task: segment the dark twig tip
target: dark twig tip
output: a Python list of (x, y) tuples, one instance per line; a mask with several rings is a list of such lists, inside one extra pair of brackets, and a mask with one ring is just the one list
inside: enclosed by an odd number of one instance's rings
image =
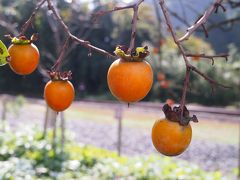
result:
[(213, 66), (215, 62), (214, 59), (215, 58), (210, 59), (212, 60), (212, 66)]
[(208, 32), (204, 24), (201, 25), (204, 31), (206, 39), (207, 38), (209, 37)]
[(220, 8), (224, 11), (222, 12), (226, 12), (226, 8), (220, 3), (216, 3), (214, 4), (216, 9), (215, 12), (215, 13), (219, 13), (218, 12), (219, 7), (222, 7)]

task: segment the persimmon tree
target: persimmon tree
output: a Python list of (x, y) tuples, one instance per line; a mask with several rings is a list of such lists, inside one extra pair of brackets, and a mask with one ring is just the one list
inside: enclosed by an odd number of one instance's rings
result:
[[(123, 11), (127, 9), (132, 9), (133, 13), (131, 25), (131, 36), (128, 47), (124, 46), (117, 46), (115, 53), (115, 55), (105, 50), (95, 46), (90, 41), (79, 38), (77, 35), (73, 34), (60, 15), (57, 8), (54, 4), (54, 0), (41, 0), (39, 2), (29, 18), (23, 25), (20, 32), (16, 37), (19, 39), (25, 39), (25, 34), (35, 19), (36, 15), (41, 8), (45, 5), (52, 14), (57, 22), (60, 24), (61, 29), (65, 34), (65, 40), (63, 44), (58, 57), (55, 63), (52, 67), (49, 73), (53, 80), (59, 80), (68, 81), (71, 77), (71, 73), (67, 73), (61, 72), (61, 70), (67, 49), (69, 48), (70, 44), (77, 43), (88, 50), (91, 57), (93, 51), (105, 56), (115, 61), (118, 57), (125, 62), (134, 62), (138, 63), (143, 61), (143, 59), (149, 54), (148, 47), (136, 47), (135, 39), (138, 32), (137, 29), (137, 25), (139, 18), (139, 8), (144, 2), (144, 0), (136, 0), (136, 2), (125, 6), (117, 6), (112, 9), (110, 9), (103, 11), (99, 11), (93, 14), (93, 19), (96, 20), (109, 13), (113, 13), (117, 11)], [(169, 106), (170, 103), (165, 105), (163, 109), (166, 116), (167, 120), (176, 123), (181, 127), (189, 127), (189, 121), (198, 122), (196, 115), (190, 116), (188, 109), (187, 111), (186, 103), (187, 93), (189, 88), (190, 76), (195, 73), (206, 80), (211, 85), (213, 90), (217, 86), (225, 88), (231, 88), (228, 86), (218, 82), (205, 74), (190, 62), (190, 58), (211, 60), (213, 65), (218, 58), (223, 58), (227, 60), (228, 54), (223, 53), (223, 54), (210, 55), (201, 53), (197, 54), (190, 52), (184, 48), (183, 43), (189, 39), (195, 31), (202, 30), (206, 37), (209, 37), (208, 28), (206, 28), (205, 24), (213, 13), (217, 13), (221, 10), (225, 12), (226, 10), (224, 0), (215, 0), (203, 14), (196, 20), (194, 24), (187, 28), (186, 33), (179, 37), (177, 35), (169, 14), (181, 20), (186, 24), (189, 25), (183, 18), (172, 12), (167, 8), (164, 0), (156, 0), (155, 3), (160, 7), (165, 20), (164, 22), (167, 28), (167, 30), (171, 35), (174, 42), (178, 48), (179, 51), (185, 64), (185, 76), (183, 84), (181, 99), (178, 103), (179, 105), (173, 107)], [(228, 3), (233, 9), (239, 6), (238, 2), (230, 1)], [(127, 103), (132, 102), (136, 102), (128, 99)], [(228, 20), (232, 22), (237, 20)], [(158, 20), (161, 17), (157, 16)], [(141, 96), (138, 100), (143, 98)], [(148, 92), (149, 88), (145, 91)], [(175, 153), (179, 155), (179, 152)], [(71, 100), (72, 98), (74, 95), (71, 96)], [(170, 155), (175, 155), (174, 153)], [(69, 106), (69, 102), (67, 106)]]

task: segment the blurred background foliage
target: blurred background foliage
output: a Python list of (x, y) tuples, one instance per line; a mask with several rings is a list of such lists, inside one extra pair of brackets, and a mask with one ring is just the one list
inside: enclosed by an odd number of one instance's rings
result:
[[(214, 66), (211, 65), (211, 60), (194, 58), (192, 60), (197, 67), (211, 77), (222, 83), (232, 86), (231, 89), (214, 88), (213, 95), (211, 85), (202, 78), (194, 74), (191, 77), (191, 90), (187, 98), (188, 102), (222, 106), (231, 105), (240, 106), (240, 100), (239, 92), (240, 88), (240, 59), (239, 46), (240, 42), (239, 31), (240, 26), (234, 26), (230, 31), (225, 32), (220, 29), (213, 29), (210, 33), (210, 38), (207, 39), (199, 32), (183, 45), (190, 53), (204, 53), (212, 55), (218, 53), (227, 51), (230, 55), (228, 62), (220, 58), (216, 60)], [(153, 7), (153, 3), (149, 2), (140, 7), (139, 21), (136, 42), (136, 46), (148, 45), (152, 55), (146, 59), (152, 64), (155, 71), (153, 88), (145, 100), (150, 101), (165, 101), (170, 98), (178, 102), (180, 98), (185, 70), (183, 62), (177, 48), (168, 33), (156, 17), (156, 8)], [(96, 11), (109, 9), (116, 6), (116, 1), (108, 2), (94, 0), (92, 4), (87, 1), (67, 0), (58, 0), (56, 4), (61, 15), (73, 34), (85, 40), (89, 40), (94, 45), (110, 52), (113, 52), (117, 44), (128, 45), (130, 39), (131, 29), (131, 22), (132, 10), (108, 14), (98, 19), (94, 22), (91, 15)], [(0, 93), (20, 94), (19, 93), (29, 96), (42, 97), (43, 88), (48, 78), (42, 76), (42, 72), (47, 69), (50, 69), (56, 60), (64, 40), (65, 35), (61, 28), (48, 11), (45, 6), (37, 15), (32, 27), (26, 34), (29, 38), (32, 33), (38, 32), (40, 39), (36, 42), (41, 54), (41, 64), (36, 72), (26, 77), (19, 76), (13, 73), (8, 66), (1, 67), (0, 72)], [(63, 70), (70, 70), (74, 73), (72, 81), (75, 87), (78, 98), (89, 98), (109, 100), (114, 100), (108, 89), (106, 79), (107, 71), (112, 61), (106, 57), (98, 54), (73, 43), (69, 47), (64, 63)], [(29, 17), (37, 2), (36, 0), (0, 0), (0, 37), (6, 44), (10, 44), (8, 39), (4, 38), (4, 35), (9, 33), (17, 35), (20, 27)], [(227, 17), (221, 16), (213, 16), (211, 21), (218, 21)], [(180, 36), (184, 32), (178, 26), (178, 33)], [(164, 82), (158, 78), (161, 74), (165, 76)]]

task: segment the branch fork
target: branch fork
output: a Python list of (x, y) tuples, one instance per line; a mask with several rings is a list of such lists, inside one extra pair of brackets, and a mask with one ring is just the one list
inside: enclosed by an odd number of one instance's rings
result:
[[(173, 26), (170, 19), (167, 8), (166, 8), (164, 0), (159, 0), (159, 3), (166, 21), (166, 23), (175, 43), (178, 47), (180, 52), (181, 53), (185, 63), (186, 71), (183, 89), (182, 94), (181, 103), (178, 109), (180, 112), (180, 119), (178, 113), (178, 121), (183, 125), (185, 124), (184, 120), (186, 111), (186, 107), (185, 104), (187, 91), (189, 86), (190, 76), (191, 71), (192, 71), (203, 77), (204, 79), (210, 83), (212, 87), (215, 86), (220, 86), (224, 88), (230, 88), (230, 87), (219, 83), (212, 79), (207, 76), (199, 70), (189, 62), (188, 57), (200, 57), (212, 59), (212, 60), (214, 64), (214, 59), (212, 58), (219, 57), (223, 57), (227, 59), (228, 55), (227, 54), (212, 56), (207, 56), (203, 54), (198, 55), (188, 54), (186, 53), (184, 48), (183, 47), (182, 42), (188, 39), (193, 33), (195, 31), (196, 31), (201, 25), (204, 30), (206, 36), (208, 36), (208, 34), (204, 24), (208, 19), (212, 13), (218, 9), (218, 7), (220, 7), (224, 10), (225, 9), (221, 4), (223, 0), (216, 0), (216, 1), (209, 9), (205, 11), (203, 15), (199, 17), (195, 24), (190, 27), (187, 29), (187, 33), (182, 37), (178, 39), (177, 38), (176, 34), (173, 29)], [(192, 116), (193, 120), (196, 120), (196, 116)], [(169, 107), (165, 107), (165, 108), (171, 112), (169, 109)]]

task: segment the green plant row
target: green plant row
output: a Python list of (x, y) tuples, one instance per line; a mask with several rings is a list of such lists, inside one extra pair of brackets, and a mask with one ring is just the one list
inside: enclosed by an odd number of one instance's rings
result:
[(174, 160), (170, 158), (162, 157), (156, 155), (146, 156), (141, 156), (129, 158), (124, 156), (120, 158), (116, 153), (91, 146), (82, 145), (72, 141), (66, 141), (64, 152), (60, 150), (60, 139), (57, 139), (57, 144), (56, 151), (53, 150), (51, 144), (51, 135), (50, 133), (46, 139), (43, 139), (40, 133), (34, 129), (32, 130), (24, 131), (24, 133), (19, 132), (15, 135), (11, 132), (0, 133), (0, 179), (4, 180), (25, 179), (61, 179), (65, 180), (78, 179), (97, 179), (101, 180), (114, 179), (126, 179), (133, 180), (137, 179), (144, 180), (178, 179), (205, 180), (216, 180), (225, 179), (220, 172), (205, 172), (195, 165), (190, 164), (184, 161)]

